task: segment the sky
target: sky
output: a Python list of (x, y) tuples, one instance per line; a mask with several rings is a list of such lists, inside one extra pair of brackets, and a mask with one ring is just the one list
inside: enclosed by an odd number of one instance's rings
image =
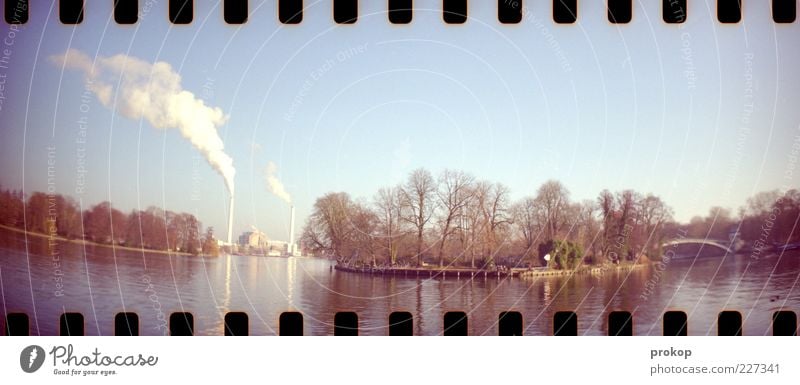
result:
[[(110, 2), (89, 2), (82, 25), (61, 25), (56, 8), (32, 8), (28, 24), (18, 28), (2, 23), (0, 122), (0, 186), (34, 192), (52, 190), (72, 196), (87, 206), (107, 199), (124, 212), (152, 206), (193, 213), (224, 238), (229, 193), (224, 178), (202, 151), (220, 151), (230, 158), (235, 188), (234, 236), (254, 226), (275, 239), (288, 239), (289, 199), (296, 207), (298, 233), (316, 198), (330, 191), (344, 191), (368, 201), (379, 188), (401, 183), (410, 171), (423, 166), (436, 174), (449, 167), (509, 186), (514, 200), (532, 194), (547, 179), (561, 180), (576, 201), (595, 199), (601, 190), (633, 189), (662, 197), (682, 222), (707, 213), (711, 205), (737, 209), (755, 192), (799, 186), (794, 171), (800, 139), (800, 23), (777, 25), (771, 21), (768, 3), (746, 2), (742, 23), (722, 26), (713, 17), (713, 1), (690, 1), (686, 23), (672, 26), (661, 22), (660, 2), (636, 2), (630, 25), (609, 25), (602, 2), (581, 1), (577, 25), (556, 25), (551, 21), (549, 1), (526, 1), (520, 25), (500, 25), (493, 2), (469, 1), (469, 20), (463, 25), (444, 25), (439, 2), (418, 0), (411, 25), (389, 25), (383, 1), (361, 1), (358, 23), (339, 27), (332, 22), (331, 1), (307, 2), (302, 24), (290, 26), (279, 25), (273, 1), (250, 1), (249, 22), (241, 27), (225, 25), (218, 2), (196, 2), (193, 24), (173, 27), (167, 21), (167, 1), (140, 1), (140, 20), (133, 26), (115, 25)], [(147, 67), (159, 61), (168, 64), (166, 76), (177, 75), (164, 89), (184, 95), (205, 112), (187, 115), (183, 131), (167, 116), (144, 117), (129, 110), (117, 89), (124, 84), (111, 63), (116, 56)], [(68, 52), (81, 53), (106, 72), (91, 74), (94, 86), (87, 86), (87, 69), (57, 60)], [(187, 135), (204, 116), (216, 115), (200, 125), (202, 141), (218, 136), (223, 149), (199, 146)], [(272, 180), (281, 182), (284, 193), (274, 195), (265, 175), (271, 161)], [(102, 96), (98, 84), (113, 90)], [(55, 171), (48, 183), (48, 161)]]

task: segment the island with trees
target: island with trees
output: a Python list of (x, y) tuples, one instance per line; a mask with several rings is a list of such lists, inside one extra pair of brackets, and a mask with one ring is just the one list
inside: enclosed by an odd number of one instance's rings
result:
[(722, 239), (738, 243), (737, 250), (758, 252), (773, 251), (790, 246), (800, 247), (800, 232), (795, 229), (800, 213), (800, 193), (796, 190), (763, 192), (751, 197), (735, 216), (728, 208), (712, 207), (706, 217), (696, 216), (688, 224), (674, 221), (672, 210), (660, 197), (631, 190), (601, 191), (595, 200), (571, 201), (568, 189), (559, 181), (551, 180), (544, 183), (531, 195), (512, 202), (509, 189), (503, 184), (480, 180), (463, 171), (445, 170), (436, 176), (423, 168), (411, 172), (402, 184), (379, 189), (371, 199), (355, 199), (345, 192), (330, 192), (317, 199), (303, 229), (301, 241), (304, 248), (315, 255), (335, 259), (339, 270), (388, 274), (445, 274), (454, 275), (490, 273), (498, 276), (528, 270), (573, 272), (611, 266), (621, 268), (650, 263), (662, 258), (666, 241), (683, 238)]

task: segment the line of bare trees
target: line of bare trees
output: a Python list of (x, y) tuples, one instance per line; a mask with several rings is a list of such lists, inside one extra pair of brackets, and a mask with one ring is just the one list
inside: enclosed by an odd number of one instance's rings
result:
[(207, 228), (205, 234), (201, 235), (202, 224), (194, 215), (186, 213), (178, 213), (151, 206), (145, 210), (134, 210), (126, 214), (115, 208), (107, 200), (81, 211), (77, 202), (73, 198), (59, 194), (50, 194), (35, 192), (26, 198), (21, 191), (7, 190), (0, 190), (0, 224), (46, 235), (55, 235), (69, 239), (82, 239), (101, 244), (110, 244), (157, 250), (179, 251), (194, 254), (216, 255), (218, 250), (212, 227)]
[(671, 211), (657, 196), (640, 194), (630, 190), (613, 193), (603, 190), (597, 201), (571, 202), (568, 190), (558, 181), (547, 181), (531, 196), (512, 202), (509, 189), (502, 184), (479, 180), (464, 171), (446, 170), (435, 177), (426, 169), (417, 169), (410, 173), (406, 181), (400, 185), (380, 189), (371, 200), (355, 200), (344, 192), (329, 193), (317, 200), (303, 230), (302, 241), (305, 247), (318, 254), (338, 258), (350, 263), (393, 264), (411, 264), (436, 263), (441, 266), (453, 264), (476, 267), (490, 266), (496, 262), (543, 264), (542, 257), (551, 251), (556, 240), (573, 242), (581, 251), (581, 257), (596, 260), (629, 260), (640, 254), (654, 252), (664, 237), (664, 225), (671, 220)]
[[(632, 261), (644, 256), (659, 256), (665, 240), (680, 237), (726, 240), (734, 233), (753, 249), (800, 242), (800, 190), (761, 192), (748, 199), (736, 216), (724, 208), (714, 206), (706, 217), (696, 216), (687, 224), (673, 222), (671, 209), (657, 196), (626, 190), (615, 192), (601, 191), (596, 200), (571, 201), (569, 191), (558, 181), (546, 181), (534, 194), (512, 202), (509, 189), (502, 184), (479, 180), (462, 171), (446, 170), (435, 177), (427, 170), (419, 169), (410, 173), (406, 181), (399, 185), (380, 189), (371, 200), (354, 199), (344, 192), (329, 193), (317, 199), (303, 230), (301, 244), (318, 255), (338, 258), (351, 263), (390, 264), (430, 264), (484, 267), (499, 262), (509, 265), (544, 265), (543, 255), (562, 248), (586, 262), (598, 263)], [(103, 201), (81, 212), (75, 199), (58, 194), (34, 193), (27, 197), (20, 191), (0, 189), (0, 224), (38, 233), (109, 244), (210, 255), (218, 254), (217, 242), (210, 227), (201, 235), (201, 224), (194, 215), (167, 211), (154, 207), (125, 214)]]
[[(797, 227), (800, 216), (800, 191), (791, 190), (781, 195), (776, 191), (760, 193), (749, 199), (736, 218), (727, 210), (715, 206), (707, 218), (696, 217), (688, 224), (675, 223), (671, 208), (657, 196), (629, 190), (613, 192), (604, 189), (595, 200), (571, 201), (569, 192), (559, 181), (551, 180), (541, 185), (533, 194), (512, 202), (508, 188), (502, 184), (479, 180), (462, 171), (446, 170), (435, 177), (424, 168), (410, 172), (406, 181), (398, 186), (381, 188), (372, 199), (354, 199), (345, 192), (329, 193), (317, 199), (304, 228), (301, 241), (306, 249), (319, 255), (336, 258), (348, 263), (384, 265), (421, 265), (425, 262), (430, 264), (484, 267), (497, 263), (509, 265), (543, 265), (545, 255), (556, 250), (567, 250), (583, 262), (599, 264), (637, 261), (644, 256), (660, 258), (664, 241), (680, 237), (706, 238), (727, 240), (731, 232), (737, 232), (745, 242), (780, 244), (800, 241), (800, 231)], [(562, 260), (556, 268), (574, 265), (573, 261)]]

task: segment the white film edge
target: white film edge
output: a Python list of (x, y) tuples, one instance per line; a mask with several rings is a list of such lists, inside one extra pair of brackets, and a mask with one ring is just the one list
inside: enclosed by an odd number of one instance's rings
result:
[[(800, 181), (796, 171), (800, 147), (800, 27), (796, 19), (797, 0), (604, 0), (391, 0), (53, 1), (5, 0), (0, 62), (0, 293), (2, 334), (9, 337), (2, 369), (17, 378), (116, 379), (131, 381), (191, 368), (189, 361), (163, 358), (200, 353), (170, 339), (119, 339), (112, 336), (647, 336), (640, 339), (535, 339), (554, 352), (586, 348), (575, 357), (605, 363), (580, 375), (630, 373), (628, 379), (750, 381), (754, 378), (797, 379), (790, 362), (779, 359), (797, 331), (800, 290)], [(427, 379), (479, 381), (521, 379), (516, 357), (473, 357), (462, 351), (467, 343), (548, 360), (551, 356), (510, 338), (446, 343), (441, 367), (424, 369)], [(435, 341), (382, 343), (310, 338), (308, 349), (416, 353)], [(364, 373), (335, 373), (359, 383), (403, 363), (363, 357)], [(207, 344), (255, 353), (263, 339), (211, 339)], [(442, 373), (443, 367), (460, 365), (473, 359), (502, 373)], [(781, 354), (738, 356), (731, 343), (759, 352), (775, 349)], [(625, 363), (600, 354), (599, 345), (610, 346)], [(567, 366), (535, 369), (551, 379)], [(761, 336), (741, 339), (699, 339), (694, 336)], [(299, 354), (288, 342), (268, 342)], [(258, 367), (241, 367), (242, 373), (257, 373)], [(208, 372), (183, 373), (200, 380)], [(282, 373), (295, 373), (287, 361)]]

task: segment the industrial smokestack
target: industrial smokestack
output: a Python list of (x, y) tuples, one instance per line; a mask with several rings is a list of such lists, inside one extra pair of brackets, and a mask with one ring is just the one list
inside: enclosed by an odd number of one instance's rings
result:
[(233, 195), (231, 195), (229, 205), (229, 215), (228, 224), (227, 241), (228, 245), (232, 245), (232, 233), (233, 217), (234, 203), (234, 199)]
[(290, 211), (290, 218), (289, 241), (289, 246), (288, 248), (289, 254), (294, 254), (294, 231), (295, 213), (295, 209), (293, 205), (292, 204)]

